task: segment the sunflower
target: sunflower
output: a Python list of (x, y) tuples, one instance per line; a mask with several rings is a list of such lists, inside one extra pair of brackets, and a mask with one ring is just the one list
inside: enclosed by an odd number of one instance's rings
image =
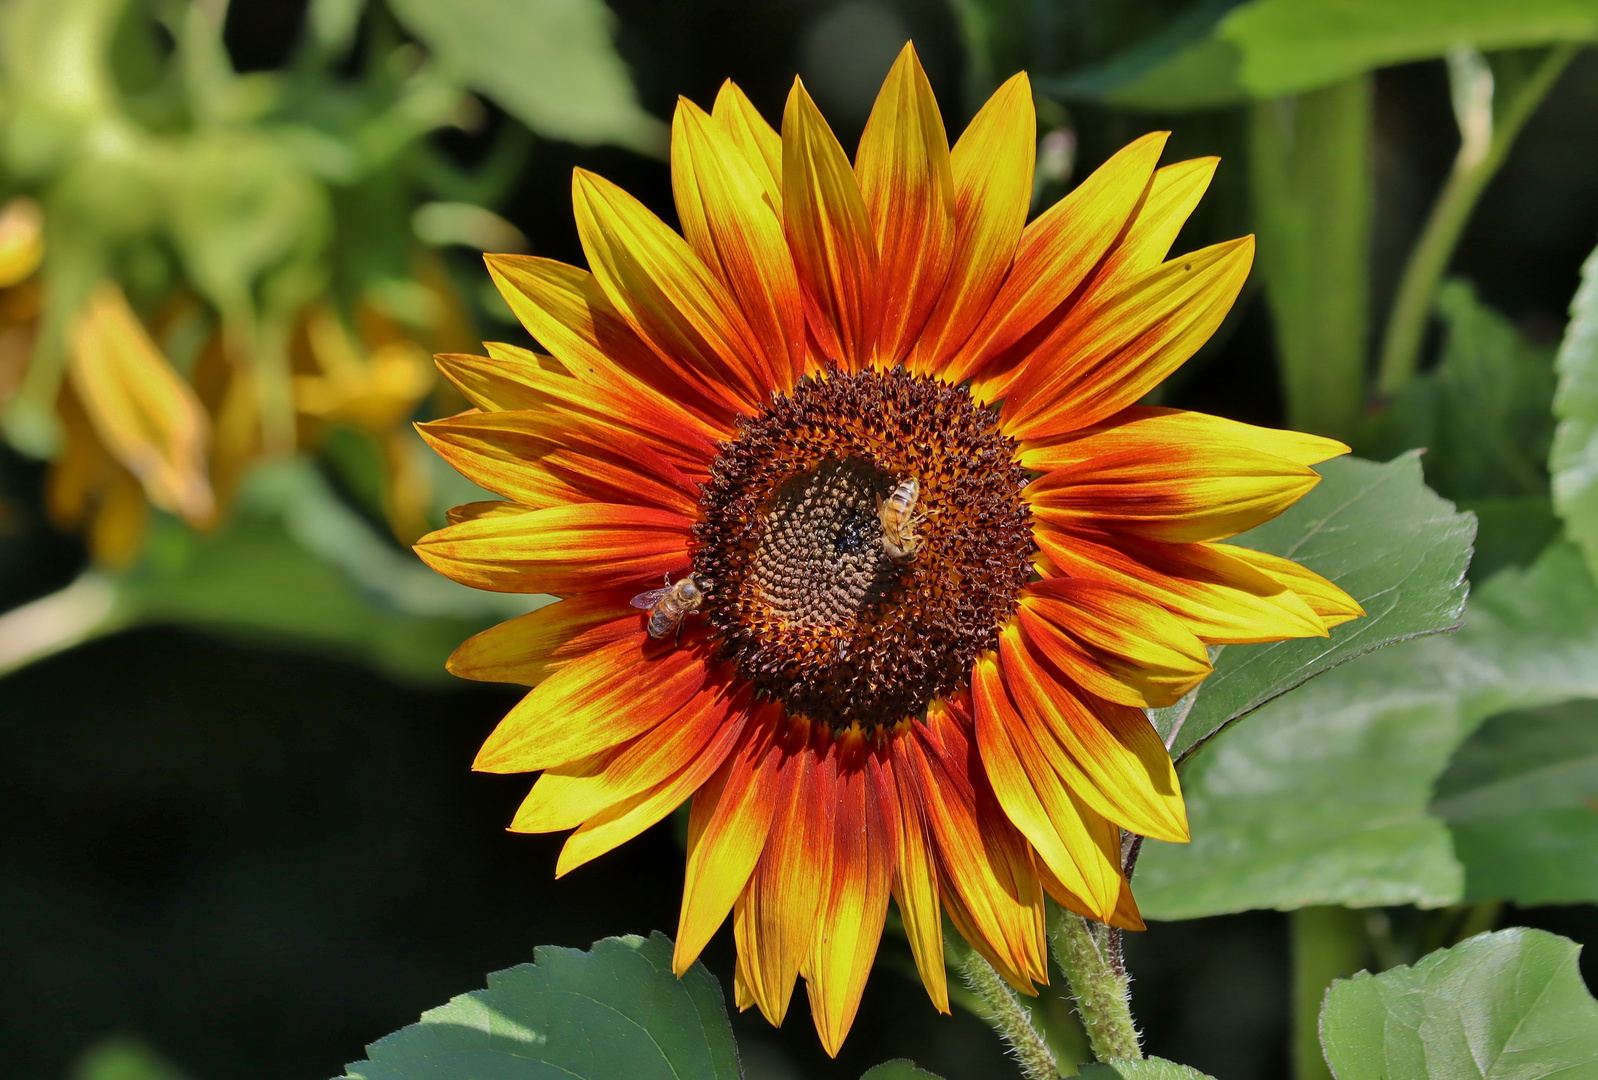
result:
[(533, 687), (487, 738), (474, 767), (496, 773), (542, 771), (510, 828), (527, 833), (569, 829), (557, 876), (609, 851), (692, 799), (675, 967), (684, 972), (730, 913), (737, 945), (736, 999), (780, 1024), (801, 975), (823, 1046), (836, 1054), (853, 1019), (893, 897), (932, 1002), (947, 1011), (942, 916), (1018, 989), (1045, 982), (1044, 898), (1118, 927), (1142, 926), (1120, 859), (1121, 830), (1178, 842), (1189, 835), (1176, 772), (1144, 709), (1173, 704), (1209, 673), (1206, 645), (1322, 635), (1362, 610), (1336, 587), (1291, 561), (1216, 542), (1272, 518), (1318, 482), (1310, 465), (1348, 450), (1335, 441), (1136, 403), (1209, 337), (1234, 301), (1252, 261), (1252, 237), (1165, 258), (1217, 164), (1210, 158), (1158, 167), (1165, 132), (1137, 139), (1029, 225), (1036, 120), (1025, 74), (1003, 84), (950, 151), (937, 104), (908, 45), (881, 89), (853, 165), (797, 80), (777, 134), (729, 81), (708, 113), (684, 99), (673, 120), (671, 170), (681, 236), (615, 185), (580, 169), (574, 175), (575, 216), (591, 273), (540, 257), (489, 257), (491, 275), (545, 355), (502, 344), (438, 362), (475, 409), (422, 427), (425, 438), (464, 475), (506, 499), (461, 506), (416, 549), (438, 572), (480, 589), (557, 595), (559, 601), (470, 638), (450, 660), (456, 675)]

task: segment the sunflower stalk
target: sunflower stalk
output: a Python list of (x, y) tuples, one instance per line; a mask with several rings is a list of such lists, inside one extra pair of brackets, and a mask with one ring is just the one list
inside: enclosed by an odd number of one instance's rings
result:
[(966, 984), (983, 1003), (985, 1020), (997, 1031), (1016, 1057), (1027, 1080), (1059, 1080), (1061, 1070), (1042, 1035), (1033, 1024), (1029, 1011), (992, 965), (974, 949), (963, 949), (955, 962)]
[(1403, 273), (1385, 333), (1376, 382), (1377, 404), (1391, 398), (1409, 383), (1418, 370), (1420, 353), (1436, 290), (1474, 208), (1487, 185), (1503, 163), (1514, 140), (1578, 50), (1577, 45), (1560, 45), (1550, 49), (1499, 110), (1493, 107), (1493, 70), (1475, 50), (1459, 49), (1448, 58), (1462, 143), (1452, 170), (1431, 211)]
[(1119, 929), (1091, 924), (1081, 916), (1051, 904), (1049, 936), (1054, 957), (1063, 972), (1097, 1060), (1138, 1059), (1143, 1057), (1129, 1002), (1129, 977), (1123, 964)]

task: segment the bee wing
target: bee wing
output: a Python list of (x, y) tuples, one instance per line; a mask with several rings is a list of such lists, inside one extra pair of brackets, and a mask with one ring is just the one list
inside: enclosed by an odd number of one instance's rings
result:
[(646, 610), (651, 609), (662, 599), (671, 592), (671, 586), (642, 593), (632, 597), (629, 602), (632, 607)]

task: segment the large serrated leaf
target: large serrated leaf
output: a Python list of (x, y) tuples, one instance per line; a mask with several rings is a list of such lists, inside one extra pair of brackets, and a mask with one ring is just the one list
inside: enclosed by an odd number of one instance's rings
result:
[(919, 1068), (910, 1060), (898, 1059), (875, 1066), (862, 1075), (861, 1080), (942, 1080), (937, 1075)]
[(1432, 953), (1414, 965), (1334, 981), (1321, 1012), (1322, 1044), (1337, 1080), (1422, 1080), (1440, 1078), (1591, 1080), (1598, 1075), (1598, 1004), (1586, 990), (1576, 965), (1580, 947), (1566, 939), (1540, 931), (1518, 928), (1476, 936), (1453, 948)]
[(1417, 454), (1410, 453), (1385, 464), (1339, 458), (1319, 466), (1324, 480), (1287, 513), (1235, 539), (1238, 544), (1294, 559), (1338, 584), (1364, 606), (1367, 616), (1334, 629), (1329, 638), (1298, 639), (1262, 645), (1228, 646), (1215, 651), (1215, 672), (1199, 687), (1194, 698), (1150, 714), (1179, 760), (1231, 722), (1332, 667), (1397, 641), (1448, 631), (1459, 625), (1467, 590), (1464, 580), (1475, 520), (1425, 488)]
[(1529, 569), (1503, 571), (1478, 589), (1460, 633), (1397, 645), (1330, 672), (1287, 698), (1271, 703), (1209, 747), (1182, 771), (1193, 842), (1184, 846), (1145, 841), (1137, 869), (1136, 888), (1144, 915), (1158, 919), (1189, 918), (1255, 908), (1291, 909), (1312, 904), (1446, 904), (1460, 899), (1465, 883), (1446, 825), (1428, 810), (1434, 784), (1460, 742), (1485, 718), (1502, 711), (1598, 695), (1598, 592), (1574, 548), (1560, 542)]
[(1549, 460), (1555, 508), (1564, 521), (1567, 535), (1583, 548), (1589, 567), (1598, 575), (1598, 248), (1584, 263), (1581, 285), (1571, 305), (1571, 319), (1555, 363), (1559, 381), (1553, 409), (1558, 421)]
[(718, 982), (697, 962), (679, 981), (671, 967), (672, 943), (658, 932), (646, 940), (635, 936), (603, 939), (589, 951), (544, 946), (536, 951), (535, 962), (489, 974), (487, 989), (466, 994), (424, 1014), (421, 1021), (367, 1047), (369, 1059), (347, 1066), (348, 1080), (664, 1080), (740, 1080), (741, 1069)]
[(612, 42), (612, 14), (601, 0), (459, 0), (446, 4), (430, 0), (392, 0), (392, 9), (409, 30), (424, 41), (446, 71), (462, 83), (485, 94), (539, 134), (585, 144), (608, 142), (656, 153), (662, 152), (666, 143), (665, 125), (639, 108), (630, 77)]
[(1190, 1067), (1157, 1058), (1120, 1059), (1086, 1065), (1079, 1074), (1080, 1080), (1213, 1080), (1213, 1078)]
[(1493, 717), (1459, 748), (1437, 787), (1432, 812), (1450, 825), (1457, 855), (1466, 870), (1466, 900), (1510, 899), (1522, 905), (1598, 901), (1598, 701), (1588, 699), (1532, 710), (1507, 712)]

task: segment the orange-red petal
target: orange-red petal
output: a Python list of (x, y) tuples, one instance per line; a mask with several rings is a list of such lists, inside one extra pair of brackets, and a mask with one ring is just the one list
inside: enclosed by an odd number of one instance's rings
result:
[(595, 503), (580, 503), (463, 521), (422, 537), (415, 546), (416, 553), (433, 569), (463, 584), (491, 591), (567, 594), (637, 585), (647, 589), (688, 567), (691, 521), (680, 514), (648, 507)]
[(617, 847), (663, 819), (686, 800), (720, 767), (736, 744), (747, 715), (748, 695), (730, 698), (723, 695), (710, 704), (700, 717), (684, 718), (682, 711), (671, 719), (672, 724), (680, 721), (708, 730), (710, 737), (691, 754), (683, 754), (683, 762), (672, 774), (652, 786), (609, 804), (583, 822), (564, 844), (555, 870), (558, 877)]
[(1198, 455), (1218, 451), (1250, 450), (1278, 457), (1305, 467), (1349, 452), (1349, 447), (1336, 440), (1290, 430), (1267, 428), (1193, 411), (1147, 406), (1131, 406), (1092, 426), (1052, 437), (1022, 443), (1018, 460), (1023, 467), (1035, 471), (1047, 471), (1122, 452), (1138, 452), (1150, 455)]
[(597, 175), (578, 168), (573, 175), (573, 199), (579, 235), (596, 281), (639, 337), (649, 344), (665, 368), (707, 401), (744, 413), (758, 412), (771, 388), (770, 377), (761, 360), (760, 345), (733, 297), (686, 242), (629, 193)]
[[(513, 832), (539, 833), (573, 828), (602, 811), (665, 782), (700, 757), (724, 725), (731, 703), (727, 677), (719, 672), (709, 678), (685, 704), (662, 723), (626, 741), (599, 752), (546, 770), (520, 805), (510, 827)], [(732, 746), (728, 744), (700, 781), (713, 773)]]
[(458, 646), (447, 662), (448, 670), (460, 678), (535, 686), (565, 664), (642, 629), (645, 614), (629, 606), (631, 590), (589, 593), (560, 600), (476, 634)]
[(1061, 573), (1116, 583), (1157, 603), (1179, 617), (1206, 644), (1257, 642), (1327, 634), (1318, 616), (1304, 600), (1275, 577), (1267, 575), (1237, 556), (1240, 549), (1228, 544), (1168, 544), (1086, 531), (1068, 531), (1040, 522), (1033, 535), (1044, 555)]
[(698, 634), (685, 633), (681, 645), (669, 639), (654, 641), (639, 632), (566, 664), (535, 687), (508, 713), (481, 747), (473, 766), (476, 771), (507, 773), (541, 770), (572, 762), (615, 746), (654, 727), (685, 705), (708, 679), (712, 666)]
[(1029, 840), (1043, 862), (1076, 895), (1084, 900), (1095, 918), (1105, 919), (1114, 908), (1119, 878), (1119, 836), (1102, 815), (1091, 810), (1073, 788), (1080, 785), (1080, 776), (1063, 778), (1038, 740), (1049, 738), (1048, 731), (1035, 731), (1007, 693), (1006, 676), (990, 653), (976, 662), (972, 682), (976, 737), (986, 774), (1006, 815)]
[(1053, 578), (1031, 583), (1023, 594), (1017, 612), (1017, 624), (1032, 647), (1084, 689), (1108, 700), (1141, 708), (1170, 706), (1210, 674), (1211, 667), (1204, 644), (1176, 617), (1146, 597), (1117, 585), (1080, 578)]
[(880, 942), (900, 843), (895, 793), (877, 756), (868, 749), (858, 728), (841, 733), (825, 760), (820, 794), (835, 807), (833, 836), (825, 844), (831, 854), (830, 886), (813, 926), (810, 951), (804, 969), (812, 1017), (825, 1050), (835, 1057), (851, 1026)]
[(489, 357), (453, 354), (435, 356), (439, 368), (473, 405), (486, 412), (548, 410), (552, 420), (577, 417), (607, 429), (639, 435), (652, 441), (663, 455), (692, 475), (703, 476), (715, 454), (717, 443), (728, 436), (731, 429), (718, 426), (640, 382), (627, 378), (585, 382), (540, 366), (538, 354), (512, 346), (488, 342)]
[(1013, 624), (1000, 633), (1000, 667), (1004, 686), (1050, 764), (1078, 798), (1090, 808), (1128, 830), (1159, 839), (1182, 842), (1188, 839), (1185, 811), (1175, 771), (1166, 749), (1143, 711), (1099, 699), (1072, 685), (1031, 650)]
[(979, 373), (988, 363), (1021, 340), (1062, 306), (1108, 251), (1144, 197), (1168, 133), (1155, 131), (1127, 145), (1023, 231), (1010, 272), (982, 322), (950, 363), (943, 378), (956, 383)]
[(1002, 810), (989, 784), (972, 736), (970, 715), (954, 701), (929, 704), (926, 724), (913, 727), (913, 737), (895, 741), (897, 775), (913, 789), (924, 811), (937, 854), (942, 902), (955, 929), (1011, 983), (1025, 993), (1034, 993), (1033, 984), (1048, 982), (1043, 933), (1044, 905), (1029, 846)]
[(912, 45), (906, 43), (884, 83), (862, 134), (855, 170), (880, 257), (880, 321), (874, 361), (880, 367), (892, 367), (909, 354), (944, 286), (954, 252), (955, 198), (947, 138), (935, 98)]
[(768, 1021), (779, 1027), (790, 1003), (795, 982), (810, 952), (811, 940), (822, 904), (829, 894), (833, 869), (831, 848), (838, 814), (833, 781), (837, 764), (815, 750), (810, 722), (798, 719), (785, 734), (782, 758), (774, 764), (778, 785), (770, 831), (760, 858), (734, 908), (734, 932), (748, 990)]
[(855, 174), (844, 151), (797, 77), (783, 119), (782, 205), (787, 238), (804, 295), (807, 322), (826, 359), (850, 371), (862, 370), (870, 362), (877, 334), (879, 262), (875, 238)]
[(685, 238), (736, 299), (761, 345), (772, 388), (789, 391), (803, 370), (805, 329), (799, 283), (787, 247), (781, 215), (769, 200), (759, 169), (747, 159), (725, 129), (691, 102), (682, 99), (674, 118), (671, 163), (674, 195)]
[(634, 503), (693, 517), (697, 512), (699, 488), (659, 452), (652, 441), (632, 433), (609, 430), (577, 418), (560, 418), (538, 410), (468, 413), (416, 426), (426, 441), (463, 476), (482, 487), (534, 509), (577, 502)]
[[(942, 1012), (949, 1013), (946, 965), (944, 959), (937, 867), (932, 842), (913, 780), (900, 775), (905, 766), (899, 753), (895, 752), (883, 774), (892, 791), (890, 805), (896, 805), (899, 816), (899, 859), (894, 878), (893, 893), (919, 973), (934, 1005)], [(890, 744), (895, 745), (910, 738), (910, 722), (906, 721), (897, 727)]]
[(951, 170), (955, 199), (955, 237), (950, 269), (935, 307), (923, 327), (908, 366), (914, 374), (938, 374), (968, 340), (1006, 278), (1024, 228), (1032, 194), (1036, 144), (1034, 104), (1027, 74), (1019, 73), (1000, 86), (966, 128), (951, 152)]
[[(1037, 439), (1091, 425), (1136, 402), (1190, 357), (1210, 337), (1231, 307), (1252, 265), (1254, 242), (1251, 236), (1215, 245), (1171, 260), (1128, 281), (1096, 307), (1071, 313), (1032, 350), (1003, 403), (1001, 429), (1016, 439)], [(988, 401), (996, 391), (979, 382), (974, 391)]]
[(694, 796), (690, 815), (688, 851), (683, 896), (673, 961), (674, 971), (680, 976), (690, 968), (742, 894), (765, 845), (778, 804), (779, 763), (783, 752), (775, 740), (783, 723), (781, 706), (762, 704), (746, 724), (736, 749), (712, 778)]
[(1058, 468), (1034, 480), (1024, 492), (1035, 519), (1060, 526), (1094, 528), (1158, 541), (1187, 543), (1217, 540), (1240, 533), (1282, 513), (1321, 480), (1315, 470), (1260, 451), (1238, 447), (1210, 447), (1200, 451), (1175, 446), (1116, 452)]

